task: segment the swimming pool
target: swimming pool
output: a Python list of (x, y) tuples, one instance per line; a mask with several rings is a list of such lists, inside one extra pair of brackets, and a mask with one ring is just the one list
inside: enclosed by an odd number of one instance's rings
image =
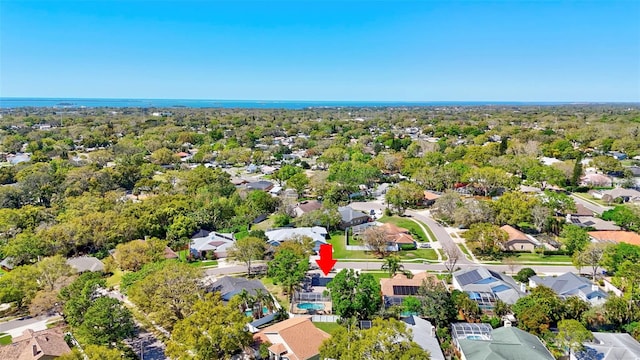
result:
[(299, 303), (298, 305), (297, 303), (297, 308), (304, 310), (324, 310), (325, 307), (324, 304), (318, 303)]
[[(253, 312), (252, 309), (249, 309), (245, 311), (245, 315), (248, 316), (253, 316)], [(267, 307), (263, 307), (263, 313), (265, 316), (268, 312), (268, 308)]]

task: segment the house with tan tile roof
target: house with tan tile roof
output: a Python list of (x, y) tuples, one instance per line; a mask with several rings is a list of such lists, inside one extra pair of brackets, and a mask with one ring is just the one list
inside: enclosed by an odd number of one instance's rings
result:
[(415, 241), (411, 235), (409, 234), (409, 230), (400, 227), (394, 224), (390, 223), (385, 223), (379, 226), (384, 230), (386, 234), (387, 239), (390, 245), (411, 244), (415, 245)]
[(254, 335), (254, 340), (261, 343), (268, 342), (272, 344), (268, 349), (270, 359), (282, 360), (286, 359), (291, 360), (297, 360), (318, 359), (320, 346), (324, 340), (331, 336), (327, 333), (315, 327), (311, 321), (311, 316), (304, 316), (291, 318), (263, 329)]
[(381, 291), (384, 303), (386, 307), (393, 305), (401, 304), (404, 297), (417, 295), (419, 287), (420, 287), (425, 279), (438, 281), (435, 276), (426, 272), (422, 272), (414, 275), (412, 278), (408, 278), (405, 274), (397, 274), (392, 278), (384, 278), (380, 279)]
[(14, 338), (11, 344), (0, 346), (0, 359), (25, 360), (31, 360), (40, 359), (44, 360), (53, 359), (72, 352), (65, 341), (62, 332), (57, 328), (39, 331), (27, 330), (21, 336)]
[(623, 242), (629, 244), (640, 246), (640, 235), (634, 232), (628, 231), (593, 231), (588, 233), (592, 240), (598, 242), (612, 242), (619, 243)]
[(540, 242), (531, 236), (527, 235), (513, 227), (509, 225), (505, 225), (500, 228), (508, 234), (508, 238), (504, 245), (505, 250), (518, 251), (534, 251), (536, 247), (541, 246)]

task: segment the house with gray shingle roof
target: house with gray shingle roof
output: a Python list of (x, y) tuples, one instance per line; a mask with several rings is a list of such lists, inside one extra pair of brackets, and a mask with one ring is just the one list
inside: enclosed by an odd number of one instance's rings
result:
[(594, 359), (603, 360), (617, 360), (621, 359), (630, 360), (640, 360), (640, 343), (628, 334), (624, 333), (611, 333), (593, 332), (594, 340), (583, 343), (584, 347), (583, 351), (572, 353), (570, 357), (571, 360), (590, 360)]
[(100, 272), (104, 271), (104, 264), (98, 259), (94, 257), (86, 256), (71, 258), (67, 259), (66, 263), (76, 270), (79, 273), (88, 272), (86, 271), (95, 272)]
[(239, 278), (227, 276), (224, 276), (213, 283), (210, 288), (210, 292), (219, 292), (223, 301), (229, 301), (234, 296), (245, 290), (252, 296), (256, 296), (256, 290), (262, 290), (266, 293), (268, 292), (264, 285), (258, 280), (251, 280), (244, 278)]
[(524, 296), (524, 293), (517, 284), (510, 276), (493, 271), (483, 267), (477, 267), (460, 270), (453, 273), (452, 281), (454, 288), (467, 293), (471, 299), (477, 302), (482, 310), (488, 310), (493, 309), (495, 303), (498, 299), (507, 304), (514, 304), (520, 297)]
[(413, 337), (413, 341), (417, 343), (421, 348), (429, 352), (431, 360), (444, 360), (445, 358), (438, 341), (436, 334), (435, 327), (428, 321), (413, 315), (403, 319), (406, 325), (406, 327), (412, 330)]
[(593, 284), (590, 280), (569, 272), (558, 276), (549, 276), (545, 277), (533, 276), (529, 279), (529, 283), (530, 287), (545, 286), (551, 289), (562, 298), (573, 296), (576, 296), (594, 305), (598, 305), (605, 302), (608, 294), (600, 289), (597, 285)]
[(338, 211), (341, 217), (341, 222), (339, 226), (340, 229), (344, 230), (349, 227), (362, 224), (367, 222), (370, 220), (370, 216), (361, 211), (355, 210), (348, 206), (338, 207)]

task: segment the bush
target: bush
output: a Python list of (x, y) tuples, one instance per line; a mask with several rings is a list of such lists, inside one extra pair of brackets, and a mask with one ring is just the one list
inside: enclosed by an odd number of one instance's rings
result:
[(522, 283), (527, 283), (530, 277), (534, 276), (537, 274), (536, 273), (533, 269), (529, 268), (522, 268), (513, 278), (516, 280)]
[(387, 216), (392, 216), (393, 214), (391, 210), (389, 208), (385, 208), (384, 211), (384, 215)]
[(414, 250), (416, 249), (416, 245), (414, 244), (400, 244), (400, 250)]

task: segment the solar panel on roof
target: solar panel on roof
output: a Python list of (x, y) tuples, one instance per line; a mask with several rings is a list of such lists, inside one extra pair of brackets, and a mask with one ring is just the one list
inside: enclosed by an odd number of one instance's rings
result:
[(463, 286), (474, 283), (482, 279), (482, 277), (478, 272), (477, 270), (473, 270), (475, 271), (468, 272), (459, 276), (457, 276), (458, 283), (462, 286)]
[(412, 295), (416, 295), (418, 292), (419, 287), (417, 286), (393, 286), (393, 291), (394, 295), (405, 296)]

